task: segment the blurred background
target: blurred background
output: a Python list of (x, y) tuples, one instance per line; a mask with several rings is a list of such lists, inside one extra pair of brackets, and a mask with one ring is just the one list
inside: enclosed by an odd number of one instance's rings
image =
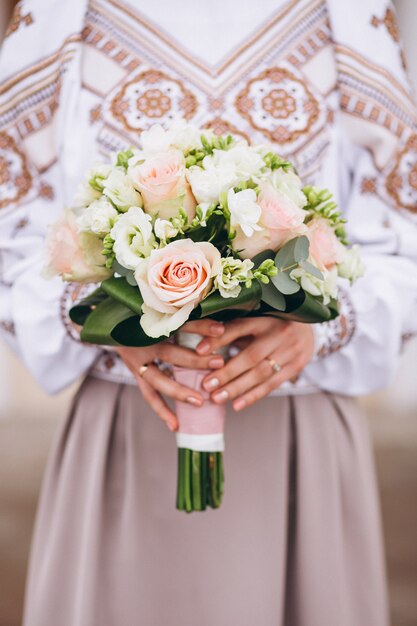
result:
[[(43, 393), (11, 352), (0, 343), (0, 626), (20, 626), (24, 580), (36, 503), (48, 451), (57, 424), (64, 416), (75, 387), (52, 398)], [(367, 413), (375, 449), (386, 544), (392, 619), (392, 626), (417, 626), (417, 353), (417, 339), (409, 341), (396, 378), (387, 390), (361, 400)], [(413, 84), (417, 88), (417, 0), (396, 0), (396, 5)], [(0, 44), (14, 4), (12, 0), (0, 0)]]

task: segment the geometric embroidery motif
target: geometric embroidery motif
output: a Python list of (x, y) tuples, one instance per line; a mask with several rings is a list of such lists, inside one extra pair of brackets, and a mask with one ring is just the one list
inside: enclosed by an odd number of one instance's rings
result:
[(390, 196), (394, 199), (397, 206), (417, 213), (417, 135), (412, 135), (407, 142), (403, 150), (399, 152), (393, 168), (386, 178), (386, 189)]
[(292, 142), (301, 135), (307, 133), (319, 116), (320, 111), (318, 102), (304, 82), (289, 71), (281, 67), (273, 67), (265, 70), (260, 74), (249, 81), (245, 87), (236, 97), (235, 104), (237, 110), (254, 128), (263, 132), (273, 141), (283, 144)]
[(18, 148), (13, 138), (4, 132), (0, 132), (0, 209), (12, 203), (16, 202), (28, 193), (32, 183), (32, 179), (27, 166), (25, 155)]
[(188, 120), (194, 115), (197, 109), (197, 101), (194, 95), (178, 80), (172, 78), (157, 70), (148, 70), (138, 75), (133, 79), (125, 83), (122, 88), (111, 101), (111, 111), (114, 117), (120, 121), (126, 130), (137, 132), (147, 128), (151, 123), (169, 124), (171, 120), (183, 117)]

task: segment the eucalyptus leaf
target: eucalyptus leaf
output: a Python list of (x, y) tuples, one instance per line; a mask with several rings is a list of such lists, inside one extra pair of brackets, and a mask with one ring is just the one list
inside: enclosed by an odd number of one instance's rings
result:
[(308, 238), (304, 235), (296, 238), (294, 250), (294, 255), (295, 261), (299, 263), (308, 259), (310, 243)]
[(277, 275), (270, 278), (270, 279), (275, 286), (282, 294), (289, 295), (296, 293), (300, 290), (300, 285), (290, 277), (289, 273), (287, 272), (278, 271)]
[(279, 292), (273, 283), (269, 282), (268, 284), (262, 284), (262, 301), (265, 302), (274, 309), (281, 311), (285, 311), (286, 307), (286, 303), (285, 298), (283, 294)]
[(308, 261), (300, 261), (299, 265), (306, 271), (313, 275), (314, 276), (319, 279), (324, 280), (324, 277), (322, 273), (318, 268)]

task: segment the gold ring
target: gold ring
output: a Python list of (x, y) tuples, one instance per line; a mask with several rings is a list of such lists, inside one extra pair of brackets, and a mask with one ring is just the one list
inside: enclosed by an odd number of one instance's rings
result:
[(143, 377), (144, 373), (147, 371), (148, 367), (148, 365), (142, 365), (138, 370), (138, 375), (141, 377)]
[(268, 357), (267, 360), (271, 367), (274, 373), (278, 373), (280, 372), (282, 368), (275, 360), (270, 357)]

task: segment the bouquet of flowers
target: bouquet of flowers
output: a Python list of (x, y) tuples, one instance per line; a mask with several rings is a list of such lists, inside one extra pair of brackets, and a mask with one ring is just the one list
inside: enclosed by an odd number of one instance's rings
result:
[[(245, 141), (199, 129), (184, 122), (165, 130), (157, 124), (141, 134), (141, 148), (118, 153), (113, 164), (102, 164), (93, 168), (70, 209), (50, 229), (47, 240), (47, 271), (69, 281), (102, 284), (70, 310), (72, 321), (82, 326), (81, 340), (106, 345), (145, 346), (174, 336), (183, 345), (186, 334), (181, 332), (181, 325), (190, 320), (209, 316), (220, 321), (242, 316), (271, 315), (307, 323), (325, 322), (338, 316), (337, 298), (338, 276), (352, 281), (362, 274), (358, 247), (347, 248), (345, 223), (329, 191), (303, 185), (292, 164), (267, 146), (249, 146)], [(213, 404), (208, 397), (201, 409), (177, 403), (179, 454), (177, 508), (188, 511), (220, 506), (223, 492), (224, 407)], [(174, 374), (181, 383), (199, 387), (205, 372), (175, 368)]]

